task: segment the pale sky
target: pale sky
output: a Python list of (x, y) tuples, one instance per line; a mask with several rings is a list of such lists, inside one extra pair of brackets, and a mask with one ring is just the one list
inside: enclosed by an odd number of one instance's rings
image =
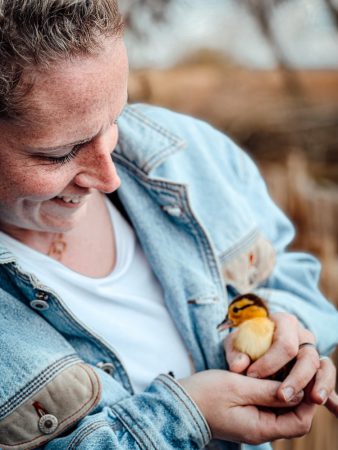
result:
[[(127, 43), (132, 67), (168, 67), (184, 59), (185, 56), (202, 48), (209, 48), (218, 50), (231, 57), (237, 62), (257, 68), (266, 68), (275, 66), (275, 58), (269, 46), (258, 32), (257, 27), (252, 18), (233, 0), (176, 0), (171, 10), (168, 23), (155, 28), (150, 33), (150, 40), (143, 43), (127, 35)], [(308, 68), (338, 68), (338, 33), (334, 28), (329, 15), (324, 6), (322, 0), (290, 0), (280, 6), (274, 17), (274, 30), (291, 65), (295, 67)], [(147, 23), (145, 27), (150, 28)]]

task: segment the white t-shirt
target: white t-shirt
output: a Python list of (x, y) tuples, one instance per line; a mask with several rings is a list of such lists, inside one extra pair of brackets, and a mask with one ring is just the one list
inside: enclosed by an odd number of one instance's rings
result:
[(178, 379), (193, 374), (193, 368), (186, 348), (164, 304), (162, 288), (154, 275), (132, 228), (115, 207), (107, 200), (115, 236), (116, 250), (116, 264), (112, 272), (104, 278), (92, 278), (75, 272), (53, 259), (25, 245), (0, 231), (0, 241), (17, 256), (19, 263), (25, 271), (34, 273), (42, 282), (53, 289), (63, 300), (80, 321), (106, 341), (116, 350), (130, 377), (133, 386), (136, 392), (141, 392), (158, 374), (172, 371)]

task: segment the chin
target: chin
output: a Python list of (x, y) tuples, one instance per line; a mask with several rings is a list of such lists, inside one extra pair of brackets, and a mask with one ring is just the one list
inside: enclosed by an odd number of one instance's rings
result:
[(84, 204), (83, 207), (79, 209), (75, 212), (67, 217), (53, 216), (48, 215), (43, 218), (39, 221), (41, 225), (39, 227), (41, 231), (57, 233), (63, 233), (68, 232), (74, 229), (84, 219), (87, 209)]

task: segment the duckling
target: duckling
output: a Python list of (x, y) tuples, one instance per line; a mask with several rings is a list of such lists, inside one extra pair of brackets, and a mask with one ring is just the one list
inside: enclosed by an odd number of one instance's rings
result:
[(227, 315), (223, 321), (217, 327), (218, 331), (233, 327), (239, 327), (233, 343), (235, 349), (248, 355), (253, 362), (261, 357), (270, 347), (272, 343), (275, 326), (273, 321), (269, 317), (269, 311), (267, 305), (261, 298), (254, 294), (250, 293), (238, 296), (233, 300), (229, 306)]

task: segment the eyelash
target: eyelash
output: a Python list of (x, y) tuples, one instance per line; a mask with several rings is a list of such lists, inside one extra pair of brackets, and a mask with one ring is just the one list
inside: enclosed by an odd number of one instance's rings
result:
[(47, 160), (53, 164), (58, 164), (62, 165), (67, 163), (69, 162), (76, 157), (78, 153), (83, 145), (84, 144), (80, 144), (75, 146), (74, 146), (71, 151), (67, 154), (63, 156), (59, 157), (45, 157)]
[[(67, 154), (61, 157), (47, 157), (43, 158), (46, 159), (53, 164), (58, 164), (62, 165), (67, 163), (69, 162), (76, 157), (79, 152), (84, 144), (79, 144), (75, 146), (74, 146), (71, 151)], [(118, 121), (118, 119), (114, 120), (113, 125), (117, 125)]]

